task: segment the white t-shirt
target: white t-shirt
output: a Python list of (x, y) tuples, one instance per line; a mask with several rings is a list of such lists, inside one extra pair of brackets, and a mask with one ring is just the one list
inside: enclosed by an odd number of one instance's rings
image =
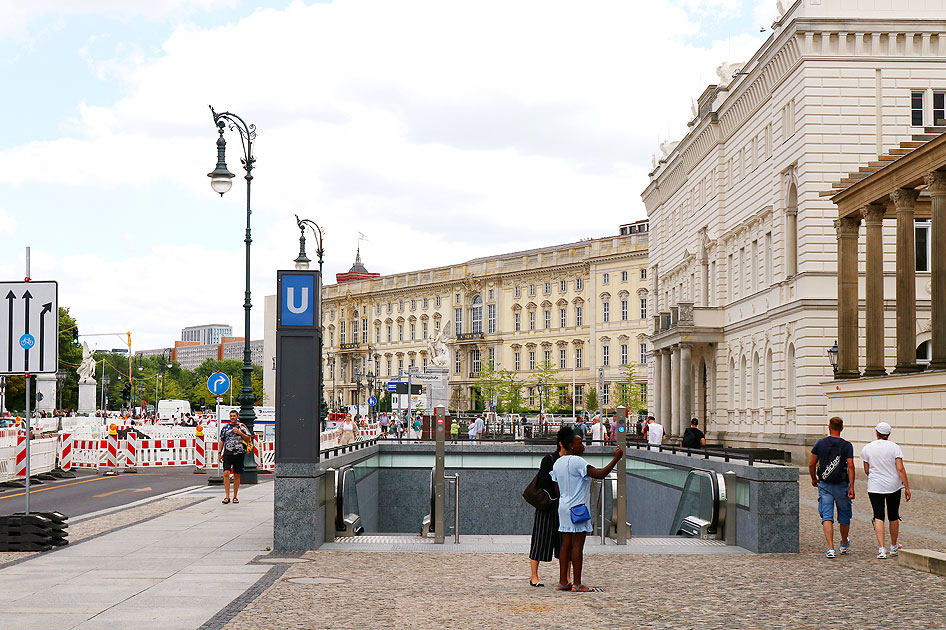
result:
[(902, 450), (897, 444), (889, 440), (879, 439), (864, 446), (860, 456), (863, 461), (869, 464), (868, 484), (867, 488), (869, 492), (886, 494), (895, 492), (903, 487), (896, 466), (896, 458), (903, 458)]
[(648, 443), (652, 445), (657, 445), (661, 444), (664, 433), (664, 427), (660, 424), (655, 422), (647, 425), (647, 429)]
[(604, 440), (605, 432), (604, 426), (599, 422), (592, 425), (592, 441), (600, 441)]

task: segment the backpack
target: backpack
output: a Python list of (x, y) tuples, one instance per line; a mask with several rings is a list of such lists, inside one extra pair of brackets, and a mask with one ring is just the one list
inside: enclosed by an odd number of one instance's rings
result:
[(818, 476), (819, 480), (833, 484), (840, 484), (848, 481), (847, 467), (847, 463), (843, 455), (847, 443), (842, 440), (833, 440), (828, 447), (827, 453), (823, 459), (819, 457), (818, 470)]

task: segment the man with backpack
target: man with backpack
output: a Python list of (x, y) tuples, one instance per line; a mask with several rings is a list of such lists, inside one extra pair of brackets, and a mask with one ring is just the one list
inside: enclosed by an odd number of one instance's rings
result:
[(855, 479), (854, 456), (852, 444), (840, 437), (844, 424), (840, 417), (832, 417), (829, 421), (829, 435), (817, 441), (813, 448), (809, 466), (812, 486), (819, 488), (819, 511), (828, 548), (825, 554), (827, 558), (836, 558), (836, 551), (834, 545), (834, 512), (837, 505), (837, 518), (841, 535), (840, 554), (847, 554), (850, 548), (849, 532), (852, 513), (852, 502), (855, 497), (854, 483)]

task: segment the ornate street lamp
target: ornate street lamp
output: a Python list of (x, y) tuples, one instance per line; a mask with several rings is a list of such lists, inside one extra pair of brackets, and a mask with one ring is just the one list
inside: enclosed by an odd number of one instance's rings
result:
[(107, 391), (111, 381), (110, 377), (104, 374), (104, 361), (103, 363), (102, 393), (102, 409), (103, 411), (107, 410), (107, 406), (108, 398)]
[(59, 396), (57, 409), (59, 410), (61, 417), (62, 407), (62, 392), (64, 383), (67, 375), (65, 370), (58, 370), (56, 375), (57, 385), (57, 389)]
[(836, 376), (838, 372), (838, 358), (839, 350), (838, 345), (836, 340), (833, 346), (827, 350), (828, 357), (833, 370), (834, 375)]
[[(245, 265), (245, 287), (244, 310), (245, 318), (244, 335), (245, 339), (242, 372), (242, 385), (238, 400), (240, 404), (239, 420), (253, 435), (255, 415), (253, 406), (256, 400), (252, 387), (252, 376), (253, 370), (250, 338), (251, 302), (250, 264), (251, 244), (251, 193), (252, 171), (254, 167), (253, 143), (256, 137), (255, 125), (246, 123), (242, 118), (229, 112), (218, 113), (210, 107), (219, 136), (217, 140), (217, 164), (215, 170), (209, 173), (212, 189), (222, 196), (231, 188), (234, 175), (228, 171), (225, 158), (226, 141), (223, 136), (226, 126), (239, 133), (243, 154), (241, 162), (246, 173), (244, 177), (247, 183), (246, 196)], [(241, 475), (241, 482), (247, 484), (256, 484), (258, 480), (258, 472), (252, 448), (245, 455), (244, 471)]]
[[(318, 259), (320, 283), (321, 281), (324, 252), (324, 233), (321, 227), (313, 221), (306, 219), (300, 219), (296, 214), (295, 216), (300, 232), (300, 251), (295, 261), (295, 270), (308, 270), (310, 261), (305, 252), (305, 230), (307, 226), (316, 238), (316, 252)], [(322, 426), (327, 422), (327, 418), (321, 418), (324, 393), (324, 370), (320, 369), (319, 374), (317, 407)], [(320, 320), (317, 354), (321, 365), (323, 351), (323, 340)], [(321, 292), (318, 296), (318, 312), (322, 317)]]

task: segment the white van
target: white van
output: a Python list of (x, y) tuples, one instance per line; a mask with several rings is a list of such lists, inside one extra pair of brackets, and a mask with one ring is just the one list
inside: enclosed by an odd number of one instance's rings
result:
[(191, 407), (189, 401), (173, 399), (167, 399), (158, 401), (157, 410), (157, 416), (159, 420), (170, 420), (173, 418), (181, 419), (187, 414), (191, 414)]

